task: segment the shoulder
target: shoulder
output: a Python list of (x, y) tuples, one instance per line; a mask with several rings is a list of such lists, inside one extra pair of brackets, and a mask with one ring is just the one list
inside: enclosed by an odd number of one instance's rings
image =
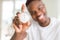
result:
[(60, 20), (57, 18), (53, 17), (49, 19), (51, 19), (51, 20), (57, 23), (60, 23)]
[(58, 26), (60, 29), (60, 20), (57, 18), (53, 18), (53, 20), (56, 26)]

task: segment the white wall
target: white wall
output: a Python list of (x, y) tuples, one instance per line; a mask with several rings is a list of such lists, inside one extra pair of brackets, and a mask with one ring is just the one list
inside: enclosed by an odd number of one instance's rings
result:
[(58, 6), (58, 16), (57, 14), (59, 21), (60, 19), (60, 0), (58, 0), (58, 4), (57, 2)]
[(56, 17), (57, 19), (57, 12), (58, 14), (57, 7), (57, 1), (59, 0), (43, 0), (44, 3), (46, 7), (48, 16), (52, 17)]
[(2, 9), (1, 4), (1, 0), (0, 1), (0, 40), (1, 38), (1, 20), (2, 10), (1, 7)]

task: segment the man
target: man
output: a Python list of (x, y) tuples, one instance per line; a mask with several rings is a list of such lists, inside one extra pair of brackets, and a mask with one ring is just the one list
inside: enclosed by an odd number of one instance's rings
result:
[[(60, 21), (54, 18), (49, 18), (46, 13), (47, 13), (46, 10), (45, 6), (41, 0), (27, 0), (26, 5), (28, 9), (29, 13), (30, 12), (32, 18), (33, 18), (32, 22), (33, 21), (31, 24), (31, 26), (30, 26), (28, 30), (27, 28), (27, 32), (25, 31), (21, 32), (21, 31), (17, 30), (16, 32), (14, 36), (13, 35), (12, 39), (17, 40), (24, 40), (24, 38), (27, 38), (27, 40), (60, 40)], [(13, 26), (16, 27), (16, 25)], [(15, 27), (15, 29), (16, 29), (16, 28)], [(18, 32), (17, 32), (18, 31), (20, 32)], [(24, 35), (24, 36), (23, 37), (23, 35)]]

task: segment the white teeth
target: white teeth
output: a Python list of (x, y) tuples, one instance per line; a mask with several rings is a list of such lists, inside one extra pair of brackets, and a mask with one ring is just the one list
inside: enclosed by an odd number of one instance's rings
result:
[(41, 19), (45, 17), (44, 16), (42, 15), (37, 18)]

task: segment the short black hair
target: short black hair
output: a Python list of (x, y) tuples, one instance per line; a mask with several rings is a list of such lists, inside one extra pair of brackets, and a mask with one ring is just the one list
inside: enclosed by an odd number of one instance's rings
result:
[(27, 0), (26, 2), (26, 6), (27, 6), (33, 1), (42, 1), (40, 0)]

